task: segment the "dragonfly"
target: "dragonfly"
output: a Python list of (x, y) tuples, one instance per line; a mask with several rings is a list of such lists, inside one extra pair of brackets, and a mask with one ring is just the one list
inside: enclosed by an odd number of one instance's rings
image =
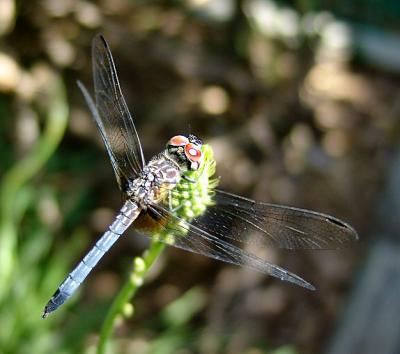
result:
[[(104, 255), (136, 219), (145, 218), (159, 229), (170, 228), (170, 237), (159, 240), (166, 244), (225, 262), (241, 266), (246, 266), (263, 273), (314, 291), (314, 286), (299, 276), (277, 265), (270, 263), (247, 250), (247, 246), (255, 244), (258, 248), (271, 247), (286, 249), (338, 249), (358, 239), (356, 231), (348, 224), (332, 216), (308, 210), (256, 201), (226, 192), (215, 188), (212, 194), (212, 202), (201, 215), (190, 220), (179, 217), (168, 201), (168, 196), (183, 178), (193, 183), (187, 176), (189, 172), (198, 170), (203, 164), (202, 147), (204, 142), (195, 135), (176, 135), (168, 141), (164, 150), (146, 163), (137, 131), (122, 92), (113, 58), (108, 44), (102, 35), (97, 35), (92, 41), (92, 64), (94, 87), (94, 100), (82, 83), (78, 81), (78, 85), (90, 110), (99, 131), (112, 165), (119, 188), (124, 196), (125, 202), (112, 223), (92, 248), (61, 284), (46, 305), (42, 315), (43, 319), (60, 307), (77, 289)], [(151, 229), (146, 231), (147, 235), (152, 237)]]

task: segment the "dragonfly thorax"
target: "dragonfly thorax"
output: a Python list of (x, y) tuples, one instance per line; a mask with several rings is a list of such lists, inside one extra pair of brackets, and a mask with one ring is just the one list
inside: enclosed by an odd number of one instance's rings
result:
[(172, 161), (163, 153), (154, 157), (143, 169), (140, 174), (136, 179), (129, 181), (127, 193), (129, 197), (143, 208), (152, 203), (157, 203), (163, 200), (168, 196), (168, 192), (178, 184), (181, 178), (182, 171), (176, 163)]

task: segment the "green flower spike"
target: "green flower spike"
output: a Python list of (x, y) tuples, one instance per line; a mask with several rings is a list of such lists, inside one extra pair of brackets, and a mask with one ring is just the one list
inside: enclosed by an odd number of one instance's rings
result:
[[(214, 204), (213, 198), (214, 194), (214, 190), (218, 184), (219, 180), (214, 177), (216, 166), (211, 146), (207, 144), (202, 146), (203, 161), (199, 169), (195, 171), (189, 171), (185, 174), (188, 179), (182, 178), (179, 184), (174, 189), (165, 202), (166, 205), (171, 205), (174, 215), (187, 222), (189, 222), (195, 218), (200, 216), (206, 211), (207, 207)], [(158, 241), (161, 240), (168, 244), (173, 244), (174, 237), (183, 236), (187, 233), (186, 229), (171, 221), (164, 230), (153, 235), (153, 239)]]

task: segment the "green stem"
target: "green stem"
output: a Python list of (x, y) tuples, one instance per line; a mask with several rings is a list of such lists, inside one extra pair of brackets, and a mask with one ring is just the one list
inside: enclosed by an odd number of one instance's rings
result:
[(118, 321), (121, 317), (123, 315), (129, 316), (132, 312), (131, 307), (127, 306), (129, 302), (134, 296), (143, 283), (148, 272), (151, 267), (166, 246), (158, 241), (152, 241), (149, 249), (140, 257), (134, 258), (134, 267), (127, 281), (113, 302), (108, 312), (102, 327), (98, 346), (97, 350), (97, 354), (105, 354), (107, 344)]

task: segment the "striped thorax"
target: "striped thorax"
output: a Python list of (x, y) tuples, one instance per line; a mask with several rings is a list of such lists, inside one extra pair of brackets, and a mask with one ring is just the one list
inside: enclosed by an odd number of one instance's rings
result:
[(163, 200), (167, 195), (168, 191), (173, 189), (179, 182), (181, 178), (181, 170), (178, 164), (169, 158), (167, 154), (161, 153), (153, 158), (143, 169), (139, 177), (131, 181), (130, 181), (127, 192), (128, 196), (144, 210), (151, 203), (157, 203)]

